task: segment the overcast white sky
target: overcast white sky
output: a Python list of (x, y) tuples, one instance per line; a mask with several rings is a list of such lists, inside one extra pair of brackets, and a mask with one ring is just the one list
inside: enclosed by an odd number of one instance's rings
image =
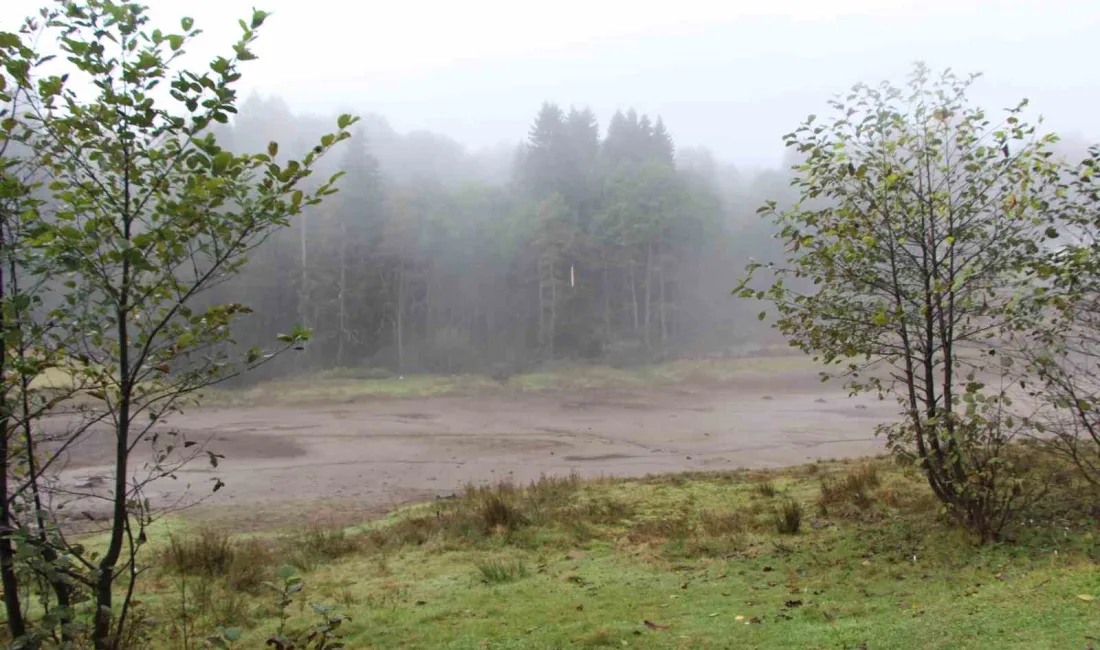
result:
[[(809, 112), (823, 112), (828, 96), (861, 80), (902, 79), (913, 60), (922, 59), (935, 66), (986, 73), (976, 97), (995, 109), (1026, 95), (1055, 129), (1100, 141), (1100, 71), (1096, 51), (1100, 25), (1100, 0), (920, 0), (777, 0), (750, 2), (731, 0), (548, 0), (348, 0), (153, 0), (154, 16), (174, 26), (179, 15), (191, 15), (206, 33), (192, 51), (206, 56), (237, 36), (236, 18), (248, 16), (253, 4), (274, 12), (256, 49), (261, 59), (245, 68), (245, 88), (282, 95), (294, 110), (316, 112), (350, 109), (383, 113), (399, 130), (428, 129), (445, 133), (472, 147), (519, 141), (542, 101), (591, 106), (604, 124), (616, 107), (663, 115), (679, 145), (706, 145), (723, 158), (742, 164), (774, 163), (782, 155), (781, 137)], [(9, 30), (41, 1), (4, 0), (0, 9), (0, 26)]]

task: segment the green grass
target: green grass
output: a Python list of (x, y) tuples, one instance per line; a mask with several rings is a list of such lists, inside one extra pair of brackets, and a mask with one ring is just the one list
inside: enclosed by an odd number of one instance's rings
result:
[(482, 375), (428, 375), (386, 376), (386, 372), (374, 368), (362, 369), (336, 368), (300, 377), (265, 382), (249, 388), (207, 391), (203, 402), (214, 405), (240, 405), (277, 402), (282, 403), (342, 402), (364, 399), (384, 399), (421, 398), (448, 395), (488, 395), (600, 389), (622, 389), (671, 385), (689, 382), (724, 383), (756, 373), (765, 374), (780, 372), (813, 372), (820, 368), (802, 354), (781, 356), (712, 360), (680, 360), (662, 364), (623, 369), (594, 365), (565, 366), (513, 376), (502, 382)]
[(495, 585), (509, 583), (527, 577), (528, 573), (526, 564), (521, 561), (505, 561), (493, 559), (488, 559), (477, 563), (476, 567), (480, 573), (482, 581), (486, 584)]
[[(350, 648), (562, 648), (566, 647), (749, 648), (1083, 648), (1100, 632), (1100, 559), (1097, 522), (1085, 509), (1098, 496), (1063, 478), (1042, 510), (1027, 513), (1028, 523), (1010, 531), (1011, 542), (981, 546), (961, 530), (940, 518), (938, 506), (918, 476), (881, 459), (814, 464), (782, 470), (661, 476), (632, 480), (546, 479), (530, 486), (469, 487), (461, 497), (405, 508), (384, 519), (345, 531), (309, 531), (265, 538), (264, 552), (251, 551), (268, 574), (297, 554), (307, 554), (304, 594), (292, 609), (295, 625), (310, 621), (309, 603), (325, 603), (352, 617), (340, 627)], [(192, 628), (206, 631), (221, 623), (245, 627), (239, 647), (260, 649), (275, 625), (272, 594), (257, 591), (229, 586), (227, 578), (208, 578), (191, 603), (204, 599)], [(160, 648), (181, 647), (169, 623), (178, 607), (178, 571), (161, 567), (147, 576), (141, 597)], [(189, 559), (195, 578), (241, 562), (218, 538), (208, 538), (200, 546), (211, 549), (215, 562)], [(795, 503), (800, 512), (799, 531), (778, 533), (776, 522)], [(773, 483), (783, 500), (761, 493), (760, 484)], [(242, 538), (238, 552), (259, 542)]]

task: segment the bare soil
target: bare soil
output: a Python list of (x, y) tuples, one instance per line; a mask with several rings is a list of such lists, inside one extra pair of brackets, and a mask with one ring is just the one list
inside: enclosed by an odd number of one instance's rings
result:
[[(564, 392), (502, 396), (359, 401), (352, 403), (194, 409), (168, 423), (210, 451), (224, 456), (215, 469), (202, 457), (180, 471), (176, 480), (162, 479), (148, 488), (147, 496), (160, 505), (206, 499), (187, 513), (194, 518), (232, 522), (235, 529), (275, 528), (306, 523), (339, 523), (364, 520), (400, 504), (452, 494), (465, 484), (506, 479), (524, 482), (543, 474), (620, 475), (783, 466), (821, 459), (881, 453), (884, 444), (874, 436), (874, 426), (895, 416), (896, 405), (869, 397), (850, 398), (837, 385), (822, 385), (812, 373), (745, 373), (732, 382), (632, 390)], [(111, 474), (109, 434), (106, 430), (69, 454), (61, 485), (86, 491), (105, 489)], [(89, 517), (103, 514), (93, 499), (79, 505)], [(211, 495), (216, 477), (225, 482), (225, 487)]]

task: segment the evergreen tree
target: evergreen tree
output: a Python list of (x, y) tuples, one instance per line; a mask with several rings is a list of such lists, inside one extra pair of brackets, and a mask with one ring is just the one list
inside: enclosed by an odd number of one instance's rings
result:
[(671, 135), (667, 130), (663, 122), (662, 118), (658, 116), (653, 130), (652, 139), (654, 143), (654, 154), (657, 160), (666, 164), (670, 165), (674, 164), (675, 156), (675, 147)]
[(523, 167), (525, 188), (534, 198), (543, 199), (560, 189), (566, 171), (566, 133), (565, 116), (560, 107), (552, 103), (548, 102), (543, 104), (529, 132)]

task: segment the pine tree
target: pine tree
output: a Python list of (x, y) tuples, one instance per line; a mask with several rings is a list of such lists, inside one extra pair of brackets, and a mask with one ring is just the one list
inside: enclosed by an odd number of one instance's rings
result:
[(652, 135), (654, 154), (657, 160), (666, 164), (670, 165), (674, 164), (675, 156), (675, 147), (671, 135), (667, 130), (663, 122), (662, 118), (658, 115), (653, 131)]
[(564, 154), (566, 137), (565, 116), (560, 107), (553, 103), (547, 102), (542, 106), (530, 131), (524, 158), (523, 173), (525, 188), (532, 197), (539, 199), (545, 198), (560, 188), (566, 165)]

